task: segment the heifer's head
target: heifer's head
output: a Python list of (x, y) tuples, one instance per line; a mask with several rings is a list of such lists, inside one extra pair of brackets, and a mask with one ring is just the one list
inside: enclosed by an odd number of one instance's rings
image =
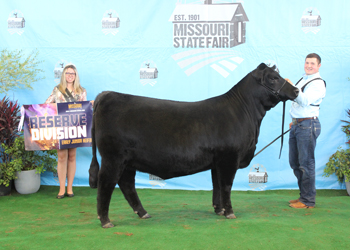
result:
[(262, 63), (252, 72), (252, 76), (257, 80), (257, 82), (261, 85), (272, 95), (274, 96), (276, 100), (275, 105), (280, 101), (294, 100), (298, 96), (299, 92), (298, 88), (295, 87), (280, 76), (276, 70), (276, 66), (270, 67), (263, 63)]

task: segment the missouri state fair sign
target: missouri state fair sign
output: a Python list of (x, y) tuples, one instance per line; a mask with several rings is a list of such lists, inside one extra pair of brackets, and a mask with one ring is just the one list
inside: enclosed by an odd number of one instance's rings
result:
[(219, 4), (213, 4), (210, 0), (204, 4), (197, 4), (177, 5), (170, 18), (169, 21), (173, 23), (173, 46), (176, 48), (230, 48), (245, 43), (246, 27), (246, 22), (249, 21), (247, 16), (241, 3)]

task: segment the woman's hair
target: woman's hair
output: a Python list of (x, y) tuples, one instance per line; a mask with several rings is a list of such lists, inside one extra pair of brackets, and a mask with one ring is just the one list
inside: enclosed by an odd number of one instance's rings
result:
[(69, 68), (73, 69), (76, 75), (75, 74), (75, 79), (73, 83), (74, 92), (77, 94), (80, 94), (83, 90), (80, 84), (79, 76), (76, 67), (72, 64), (67, 64), (64, 68), (61, 77), (60, 82), (58, 86), (59, 90), (64, 94), (67, 87), (66, 76), (66, 72)]

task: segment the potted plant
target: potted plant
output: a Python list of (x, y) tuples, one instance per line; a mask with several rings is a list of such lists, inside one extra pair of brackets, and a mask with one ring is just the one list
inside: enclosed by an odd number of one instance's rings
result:
[[(20, 117), (19, 113), (20, 107), (18, 103), (13, 101), (10, 101), (8, 97), (5, 96), (0, 102), (0, 143), (9, 147), (13, 145), (15, 138), (18, 136), (17, 129), (19, 123)], [(11, 156), (4, 152), (4, 146), (0, 146), (0, 196), (6, 195), (10, 194), (12, 181), (15, 177), (16, 170), (8, 165), (11, 160)]]
[[(19, 89), (33, 89), (32, 84), (45, 78), (40, 75), (44, 71), (38, 67), (43, 62), (38, 59), (39, 52), (35, 50), (27, 54), (20, 50), (14, 50), (2, 49), (0, 52), (0, 94), (7, 94), (8, 91), (13, 91)], [(15, 176), (15, 170), (7, 164), (11, 161), (11, 156), (5, 153), (2, 144), (11, 147), (17, 135), (17, 129), (20, 118), (19, 113), (20, 107), (17, 102), (12, 102), (5, 96), (0, 103), (0, 196), (7, 195), (11, 193), (11, 185)]]
[[(350, 148), (344, 149), (340, 147), (339, 147), (337, 151), (330, 157), (328, 163), (326, 163), (326, 167), (324, 168), (324, 172), (323, 176), (329, 177), (330, 175), (335, 174), (337, 177), (338, 182), (341, 184), (345, 182), (348, 195), (350, 195)], [(342, 130), (346, 135), (348, 141), (346, 142), (349, 146), (350, 142), (350, 122), (342, 120), (342, 122), (344, 122), (348, 124), (343, 126), (342, 125)], [(347, 115), (350, 119), (350, 109), (348, 109), (347, 111)]]
[(25, 149), (24, 136), (20, 136), (15, 139), (13, 146), (9, 146), (3, 145), (6, 154), (11, 155), (11, 160), (8, 164), (8, 166), (16, 171), (16, 177), (14, 182), (17, 192), (21, 194), (27, 194), (34, 193), (38, 191), (40, 187), (40, 174), (46, 171), (57, 172), (57, 150), (37, 151), (26, 151)]

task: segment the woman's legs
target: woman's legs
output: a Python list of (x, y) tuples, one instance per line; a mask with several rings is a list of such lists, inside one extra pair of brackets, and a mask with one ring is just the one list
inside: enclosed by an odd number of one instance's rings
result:
[(65, 193), (65, 188), (66, 178), (68, 179), (67, 184), (67, 193), (69, 194), (73, 194), (73, 189), (72, 187), (75, 174), (76, 170), (76, 148), (72, 148), (70, 149), (59, 149), (57, 150), (58, 156), (58, 163), (57, 170), (60, 187), (60, 189), (58, 195), (64, 195)]
[(76, 148), (70, 148), (72, 149), (68, 149), (68, 159), (67, 178), (67, 194), (73, 194), (73, 183), (76, 171)]
[(67, 168), (68, 150), (66, 149), (57, 149), (58, 159), (57, 171), (60, 187), (58, 195), (61, 196), (65, 194), (65, 185), (67, 173)]

